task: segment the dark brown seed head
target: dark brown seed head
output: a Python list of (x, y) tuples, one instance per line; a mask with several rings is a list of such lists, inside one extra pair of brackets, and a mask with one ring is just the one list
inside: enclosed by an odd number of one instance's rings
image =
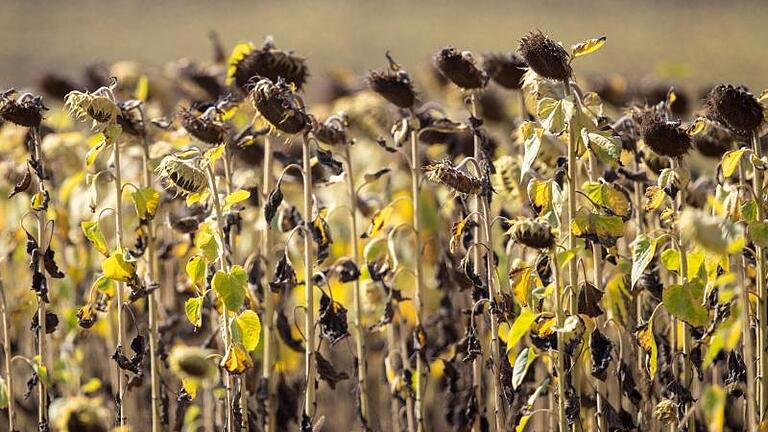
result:
[(253, 103), (262, 116), (274, 127), (283, 132), (291, 135), (300, 133), (310, 126), (311, 120), (305, 111), (299, 99), (288, 84), (281, 79), (274, 83), (269, 78), (261, 78), (256, 84), (251, 94)]
[(263, 47), (252, 51), (235, 65), (234, 82), (241, 89), (246, 91), (261, 78), (268, 78), (276, 83), (280, 78), (293, 85), (299, 90), (304, 86), (309, 75), (307, 66), (304, 58), (299, 57), (292, 53), (276, 49), (271, 39), (267, 39)]
[(0, 117), (5, 120), (23, 127), (38, 127), (42, 120), (42, 112), (48, 109), (42, 104), (42, 97), (33, 95), (29, 93), (25, 93), (16, 98), (13, 98), (16, 92), (12, 89), (0, 93)]
[(447, 46), (439, 51), (434, 57), (435, 65), (442, 74), (457, 86), (463, 89), (477, 89), (485, 87), (488, 81), (488, 74), (477, 67), (471, 53), (467, 51), (461, 52), (452, 46)]
[(408, 73), (397, 64), (387, 51), (386, 56), (389, 62), (389, 69), (381, 71), (371, 71), (368, 75), (367, 80), (370, 88), (391, 103), (401, 108), (406, 109), (412, 108), (416, 100), (416, 95), (414, 90), (412, 81)]
[(531, 69), (539, 75), (545, 78), (556, 80), (567, 80), (572, 74), (572, 69), (569, 63), (570, 56), (566, 50), (558, 43), (544, 35), (541, 31), (530, 33), (521, 39), (518, 50)]
[(722, 157), (724, 153), (731, 149), (734, 137), (727, 129), (710, 124), (707, 130), (698, 134), (693, 137), (693, 143), (696, 149), (704, 156), (718, 159)]
[(514, 52), (506, 54), (496, 53), (486, 54), (483, 58), (483, 68), (492, 80), (502, 87), (509, 89), (520, 89), (522, 84), (521, 82), (526, 69), (528, 65), (523, 58)]
[(181, 124), (188, 133), (203, 142), (210, 144), (218, 144), (224, 142), (227, 136), (227, 130), (222, 124), (213, 119), (215, 108), (212, 108), (203, 115), (198, 116), (193, 113), (187, 108), (181, 107), (177, 115)]
[(317, 139), (322, 142), (329, 145), (347, 144), (346, 127), (348, 122), (345, 116), (331, 116), (323, 122), (315, 124), (313, 131), (314, 134)]
[(510, 231), (510, 235), (514, 241), (524, 244), (526, 246), (537, 249), (547, 249), (554, 245), (554, 237), (552, 233), (551, 226), (545, 222), (537, 220), (524, 219), (514, 223)]
[(426, 178), (431, 181), (442, 184), (452, 189), (457, 193), (470, 194), (477, 194), (481, 192), (484, 186), (482, 180), (476, 177), (459, 170), (455, 168), (450, 160), (443, 160), (438, 162), (430, 163), (424, 167)]
[(639, 119), (640, 132), (643, 140), (654, 152), (662, 156), (673, 157), (678, 157), (684, 155), (691, 149), (692, 145), (691, 138), (680, 126), (678, 122), (667, 121), (661, 115), (651, 112), (643, 114)]
[(640, 87), (639, 92), (639, 99), (647, 105), (652, 106), (669, 100), (670, 92), (674, 92), (674, 99), (669, 105), (669, 109), (671, 113), (677, 116), (685, 116), (691, 110), (691, 102), (687, 92), (680, 88), (667, 83), (663, 83), (652, 81), (643, 83)]
[(735, 87), (731, 85), (720, 84), (712, 89), (706, 99), (705, 104), (707, 115), (711, 118), (724, 124), (731, 129), (738, 132), (747, 132), (755, 130), (760, 126), (764, 119), (763, 107), (759, 101), (745, 88), (741, 86)]

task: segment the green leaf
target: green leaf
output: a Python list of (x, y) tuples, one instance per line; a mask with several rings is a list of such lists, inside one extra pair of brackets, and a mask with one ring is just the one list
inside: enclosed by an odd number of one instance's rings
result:
[(573, 103), (565, 99), (554, 99), (545, 97), (540, 100), (537, 107), (537, 116), (540, 120), (542, 126), (548, 131), (555, 134), (559, 134), (565, 129), (567, 120), (571, 117), (573, 109)]
[(533, 363), (537, 356), (534, 350), (525, 347), (518, 355), (514, 363), (512, 381), (513, 389), (517, 390), (517, 389), (522, 382), (531, 364)]
[[(544, 129), (533, 126), (530, 122), (526, 122), (521, 129), (524, 139), (524, 154), (520, 172), (520, 181), (522, 181), (525, 175), (531, 168), (539, 152), (541, 145)], [(526, 128), (529, 124), (530, 126)]]
[(743, 155), (749, 151), (751, 154), (751, 150), (747, 148), (739, 148), (741, 149), (731, 150), (725, 153), (722, 158), (721, 164), (724, 177), (731, 177), (738, 169), (739, 164)]
[(132, 195), (132, 197), (139, 219), (144, 221), (151, 220), (154, 216), (159, 203), (160, 194), (157, 191), (150, 187), (137, 189)]
[(606, 136), (596, 132), (589, 132), (585, 129), (581, 129), (581, 137), (586, 146), (593, 152), (600, 161), (607, 165), (615, 167), (617, 166), (620, 159), (622, 146), (619, 138), (612, 136)]
[(619, 216), (607, 216), (589, 212), (584, 210), (580, 210), (571, 222), (571, 232), (577, 237), (588, 239), (592, 241), (596, 241), (606, 247), (611, 247), (615, 245), (617, 238), (624, 236), (624, 222)]
[(120, 251), (115, 251), (106, 259), (102, 263), (102, 269), (104, 276), (112, 280), (120, 282), (127, 282), (136, 274), (136, 266), (135, 262), (126, 260), (124, 254)]
[(750, 222), (748, 226), (749, 231), (751, 239), (757, 246), (762, 247), (768, 247), (768, 223), (764, 222)]
[(603, 182), (585, 182), (582, 188), (583, 192), (596, 204), (600, 206), (605, 211), (610, 214), (622, 217), (624, 219), (628, 219), (631, 214), (631, 204), (627, 194), (611, 185)]
[(245, 310), (236, 317), (235, 322), (239, 328), (243, 345), (247, 351), (251, 351), (255, 350), (259, 343), (261, 332), (261, 322), (257, 313), (251, 310)]
[(223, 211), (227, 211), (233, 206), (250, 198), (250, 191), (240, 189), (229, 194), (225, 197), (223, 207)]
[(702, 411), (707, 421), (707, 426), (709, 431), (718, 432), (722, 432), (724, 428), (726, 405), (726, 391), (718, 385), (714, 385), (706, 388), (702, 396), (701, 401)]
[(739, 315), (733, 315), (717, 327), (717, 329), (711, 338), (702, 362), (702, 368), (709, 367), (718, 354), (722, 351), (731, 351), (738, 345), (741, 340), (742, 334), (742, 322)]
[(202, 322), (202, 310), (203, 302), (204, 298), (196, 296), (188, 299), (185, 303), (185, 314), (188, 319), (192, 325), (196, 327), (200, 327)]
[(656, 238), (648, 236), (645, 234), (640, 234), (632, 244), (632, 257), (631, 286), (633, 287), (651, 261), (655, 253), (656, 245)]
[(215, 233), (217, 229), (215, 221), (207, 221), (199, 225), (198, 229), (195, 235), (194, 244), (203, 254), (208, 261), (213, 261), (218, 257), (219, 245)]
[(242, 305), (244, 300), (247, 281), (247, 274), (241, 265), (234, 265), (228, 273), (221, 270), (216, 271), (211, 283), (212, 288), (217, 294), (228, 310), (233, 312), (239, 310)]
[(680, 254), (678, 250), (674, 248), (670, 248), (665, 250), (661, 253), (660, 258), (662, 265), (668, 270), (674, 272), (678, 272), (680, 268)]
[(666, 287), (663, 291), (663, 302), (665, 307), (672, 315), (694, 327), (705, 326), (709, 321), (709, 314), (702, 304), (703, 300), (704, 286), (700, 283), (692, 281), (684, 285), (677, 284)]
[(105, 256), (109, 256), (109, 249), (105, 238), (97, 221), (82, 221), (81, 226), (82, 230), (86, 237), (98, 252)]
[(207, 263), (203, 256), (196, 255), (189, 258), (185, 268), (187, 276), (188, 276), (193, 284), (198, 285), (202, 285), (205, 275), (207, 267)]
[(509, 331), (506, 338), (507, 350), (511, 350), (520, 340), (530, 328), (536, 319), (536, 314), (528, 308), (522, 308), (520, 315), (516, 318)]
[(0, 376), (0, 409), (4, 409), (8, 408), (9, 400), (7, 384), (4, 378)]

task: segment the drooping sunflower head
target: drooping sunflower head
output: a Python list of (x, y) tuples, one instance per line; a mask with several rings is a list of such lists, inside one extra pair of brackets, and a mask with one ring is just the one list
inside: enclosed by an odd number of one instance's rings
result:
[(174, 188), (178, 195), (186, 196), (187, 195), (201, 192), (207, 188), (207, 176), (194, 160), (181, 158), (175, 155), (169, 155), (163, 158), (156, 171), (161, 180), (166, 186)]
[(253, 50), (236, 63), (233, 77), (235, 85), (244, 91), (248, 91), (260, 78), (268, 78), (275, 83), (281, 78), (294, 86), (297, 91), (301, 90), (307, 80), (309, 74), (305, 59), (297, 56), (292, 52), (288, 52), (276, 49), (272, 39), (268, 36), (262, 48)]
[(513, 240), (535, 249), (548, 249), (554, 245), (555, 239), (550, 224), (544, 221), (529, 219), (521, 219), (514, 222), (508, 232)]
[(337, 115), (331, 116), (322, 123), (319, 122), (314, 125), (313, 132), (315, 137), (322, 142), (329, 145), (335, 145), (347, 143), (346, 127), (348, 126), (348, 120), (343, 112), (341, 115)]
[(216, 120), (217, 111), (215, 107), (211, 107), (201, 115), (197, 115), (184, 107), (180, 107), (177, 116), (183, 128), (191, 135), (201, 141), (208, 144), (216, 145), (224, 142), (227, 136), (227, 129), (222, 123)]
[(424, 168), (426, 178), (430, 181), (445, 185), (457, 193), (472, 195), (482, 193), (486, 187), (483, 180), (456, 168), (451, 161), (446, 159), (428, 164)]
[(181, 378), (190, 378), (202, 381), (215, 377), (216, 372), (216, 367), (214, 362), (209, 357), (210, 351), (196, 346), (176, 345), (172, 350), (168, 358), (171, 371)]
[(71, 116), (79, 120), (84, 121), (89, 119), (93, 120), (93, 128), (101, 128), (115, 122), (120, 114), (120, 110), (117, 104), (113, 93), (113, 89), (116, 85), (118, 81), (114, 80), (109, 87), (102, 87), (93, 92), (87, 92), (73, 91), (68, 94), (65, 99), (65, 108)]
[(572, 69), (570, 65), (570, 55), (560, 44), (546, 36), (540, 31), (530, 33), (521, 39), (518, 50), (531, 69), (539, 75), (545, 78), (562, 81), (571, 77), (572, 73)]
[(372, 71), (368, 74), (367, 79), (370, 88), (389, 102), (403, 109), (408, 109), (412, 107), (416, 100), (416, 95), (410, 75), (398, 64), (393, 59), (388, 52), (385, 54), (389, 63), (389, 69), (380, 71)]
[(483, 68), (493, 81), (504, 88), (511, 89), (520, 89), (522, 85), (522, 78), (528, 65), (523, 58), (514, 52), (505, 54), (497, 53), (486, 54), (483, 58)]
[(106, 432), (110, 430), (108, 418), (109, 413), (99, 398), (90, 398), (82, 396), (73, 396), (63, 399), (57, 399), (51, 405), (51, 422), (55, 430), (63, 432)]
[(0, 116), (4, 120), (25, 127), (35, 127), (39, 126), (42, 120), (42, 112), (48, 109), (42, 104), (42, 97), (33, 95), (29, 93), (24, 93), (17, 97), (13, 97), (16, 93), (15, 89), (11, 89), (0, 93)]
[(732, 134), (725, 128), (711, 122), (706, 129), (706, 130), (693, 136), (693, 143), (696, 149), (703, 155), (710, 158), (720, 159), (727, 151), (731, 149), (734, 138)]
[(311, 119), (306, 113), (302, 102), (290, 85), (280, 78), (276, 83), (267, 78), (262, 78), (256, 84), (251, 93), (253, 105), (265, 119), (276, 129), (290, 135), (297, 134), (307, 129), (311, 123)]
[(713, 88), (708, 95), (705, 101), (705, 107), (707, 115), (711, 118), (722, 123), (735, 132), (750, 132), (758, 128), (764, 120), (763, 106), (745, 87), (721, 84)]
[(692, 140), (688, 133), (681, 127), (679, 122), (671, 121), (666, 119), (660, 114), (654, 111), (646, 111), (637, 117), (641, 136), (646, 145), (651, 148), (654, 152), (662, 156), (673, 157), (679, 157), (684, 155), (689, 152), (692, 147)]
[(448, 46), (441, 49), (434, 57), (435, 65), (442, 74), (457, 86), (463, 89), (479, 89), (485, 87), (488, 81), (488, 74), (477, 67), (473, 55), (468, 51), (458, 51), (454, 46)]

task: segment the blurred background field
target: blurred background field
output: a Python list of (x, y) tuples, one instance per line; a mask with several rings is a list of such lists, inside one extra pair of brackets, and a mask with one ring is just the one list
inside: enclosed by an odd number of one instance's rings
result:
[(169, 59), (188, 57), (208, 60), (211, 52), (207, 32), (217, 31), (228, 50), (236, 41), (249, 40), (260, 43), (266, 34), (274, 35), (279, 47), (291, 48), (308, 57), (311, 72), (320, 77), (336, 64), (361, 72), (385, 65), (384, 50), (392, 50), (399, 62), (411, 67), (427, 61), (440, 46), (450, 43), (474, 52), (515, 50), (520, 37), (529, 30), (542, 29), (567, 45), (602, 34), (609, 38), (601, 54), (584, 59), (578, 67), (581, 72), (621, 73), (636, 78), (657, 74), (695, 90), (719, 80), (747, 83), (756, 93), (768, 86), (768, 60), (764, 46), (768, 38), (768, 1), (706, 1), (531, 0), (453, 1), (449, 0), (395, 1), (228, 1), (173, 0), (163, 1), (3, 1), (0, 17), (0, 78), (5, 86), (23, 87), (32, 85), (49, 69), (78, 77), (84, 64), (130, 59), (152, 66), (160, 66)]

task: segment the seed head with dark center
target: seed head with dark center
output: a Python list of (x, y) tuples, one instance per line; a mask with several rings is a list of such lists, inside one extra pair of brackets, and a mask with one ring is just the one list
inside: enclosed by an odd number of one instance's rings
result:
[(180, 122), (184, 129), (191, 135), (203, 142), (210, 144), (218, 144), (224, 142), (227, 136), (227, 129), (220, 123), (213, 118), (213, 112), (214, 108), (202, 115), (198, 116), (186, 108), (181, 107), (177, 115)]
[(485, 87), (488, 81), (488, 74), (476, 66), (474, 59), (468, 51), (461, 52), (452, 46), (447, 46), (439, 51), (434, 57), (435, 65), (442, 74), (457, 86), (463, 89), (477, 89)]
[(570, 57), (568, 53), (560, 44), (549, 38), (539, 31), (530, 33), (521, 39), (518, 50), (530, 68), (537, 74), (545, 78), (562, 81), (568, 79), (572, 74), (572, 69), (569, 63)]
[(510, 235), (514, 241), (524, 244), (526, 246), (537, 249), (549, 249), (554, 243), (554, 237), (552, 233), (551, 226), (546, 222), (535, 220), (525, 219), (514, 223), (510, 231)]
[(666, 120), (659, 114), (653, 112), (649, 112), (642, 115), (638, 118), (640, 129), (640, 133), (643, 140), (654, 152), (662, 156), (673, 157), (679, 157), (687, 153), (692, 148), (692, 142), (690, 137), (686, 131), (680, 127), (680, 123)]
[(299, 57), (292, 53), (276, 49), (271, 39), (267, 39), (262, 48), (253, 50), (242, 58), (235, 66), (234, 79), (236, 86), (245, 91), (260, 78), (268, 78), (275, 83), (281, 78), (294, 86), (300, 91), (306, 82), (309, 75), (308, 68), (304, 58)]
[(305, 111), (299, 99), (292, 89), (290, 85), (280, 78), (275, 84), (269, 78), (261, 78), (256, 84), (251, 94), (253, 103), (262, 116), (275, 128), (287, 134), (297, 134), (305, 130), (310, 125), (311, 120)]
[(371, 71), (368, 75), (367, 80), (370, 88), (391, 103), (403, 109), (408, 109), (412, 107), (416, 100), (416, 95), (414, 90), (412, 81), (408, 73), (397, 64), (387, 51), (386, 56), (389, 62), (389, 66), (388, 70), (378, 71)]
[(693, 143), (696, 149), (703, 155), (707, 157), (719, 159), (729, 150), (732, 148), (733, 136), (726, 128), (721, 127), (711, 124), (706, 131), (693, 136)]
[(492, 80), (499, 85), (508, 89), (520, 89), (522, 84), (522, 78), (528, 65), (523, 58), (514, 52), (505, 54), (497, 53), (486, 54), (483, 58), (483, 68)]
[(0, 93), (0, 116), (2, 119), (20, 126), (27, 127), (35, 127), (39, 126), (42, 120), (42, 112), (48, 109), (42, 104), (42, 97), (33, 95), (28, 93), (23, 94), (17, 98), (12, 97), (16, 92), (12, 89)]
[(731, 129), (737, 132), (747, 132), (755, 130), (760, 126), (764, 119), (763, 106), (745, 87), (720, 84), (713, 88), (708, 95), (705, 101), (706, 112), (709, 117), (724, 124)]

